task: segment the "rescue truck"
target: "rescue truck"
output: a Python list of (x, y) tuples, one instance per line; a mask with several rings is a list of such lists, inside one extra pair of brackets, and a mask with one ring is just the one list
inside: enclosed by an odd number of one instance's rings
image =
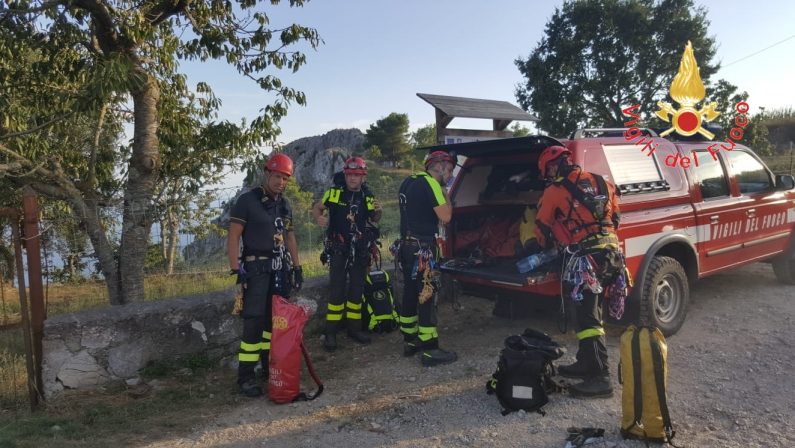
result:
[[(549, 145), (563, 145), (571, 150), (574, 163), (613, 182), (620, 191), (621, 221), (618, 236), (634, 283), (627, 301), (628, 308), (641, 323), (657, 325), (667, 336), (676, 333), (685, 321), (692, 283), (698, 279), (755, 262), (770, 262), (779, 281), (795, 285), (795, 244), (792, 237), (795, 224), (795, 180), (792, 175), (773, 173), (751, 149), (738, 143), (731, 151), (717, 150), (722, 142), (668, 140), (647, 129), (643, 130), (645, 136), (654, 142), (654, 151), (624, 139), (621, 129), (582, 129), (566, 140), (558, 140), (544, 135), (435, 146), (427, 149), (456, 152), (460, 164), (449, 187), (449, 194), (453, 207), (453, 220), (442, 231), (443, 277), (472, 294), (493, 297), (499, 292), (516, 291), (523, 297), (560, 297), (559, 266), (520, 275), (515, 264), (518, 258), (515, 251), (519, 227), (526, 208), (537, 203), (545, 185), (539, 174), (536, 161), (541, 151)], [(690, 164), (680, 163), (686, 156)]]

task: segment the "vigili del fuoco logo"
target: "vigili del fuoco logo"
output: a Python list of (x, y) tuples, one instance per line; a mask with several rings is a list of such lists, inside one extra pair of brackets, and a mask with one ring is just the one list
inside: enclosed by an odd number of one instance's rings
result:
[[(697, 109), (697, 105), (705, 98), (705, 87), (700, 77), (700, 71), (695, 58), (692, 43), (688, 41), (680, 62), (679, 70), (673, 80), (669, 91), (670, 95), (680, 107), (675, 109), (669, 102), (658, 101), (658, 109), (655, 114), (666, 123), (670, 123), (671, 127), (660, 133), (660, 137), (665, 137), (673, 132), (686, 137), (698, 133), (711, 141), (716, 136), (702, 125), (714, 120), (721, 114), (716, 109), (718, 105), (713, 101)], [(624, 132), (625, 140), (632, 141), (650, 156), (659, 145), (652, 137), (648, 137), (636, 126), (641, 116), (634, 111), (640, 108), (639, 103), (621, 110), (623, 114), (633, 119), (624, 123), (627, 128)], [(743, 128), (750, 122), (745, 114), (749, 111), (749, 106), (744, 100), (734, 105), (737, 112), (735, 119), (736, 127), (732, 128), (724, 144), (711, 144), (707, 149), (713, 160), (717, 161), (717, 153), (721, 149), (729, 151), (734, 149), (736, 141), (740, 140), (744, 133)], [(691, 160), (689, 156), (677, 154), (666, 157), (665, 163), (670, 166), (680, 165), (685, 168), (689, 167)], [(692, 164), (699, 165), (696, 153), (692, 152)]]

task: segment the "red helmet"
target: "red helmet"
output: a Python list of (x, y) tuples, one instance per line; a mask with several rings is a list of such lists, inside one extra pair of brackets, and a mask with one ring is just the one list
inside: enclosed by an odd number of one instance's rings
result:
[(432, 164), (438, 162), (447, 162), (455, 165), (457, 163), (457, 159), (454, 155), (450, 153), (445, 151), (438, 150), (432, 152), (426, 156), (424, 163), (426, 169)]
[(344, 174), (354, 174), (367, 175), (367, 170), (366, 163), (364, 159), (360, 157), (350, 157), (345, 161), (344, 170), (343, 168)]
[(279, 172), (288, 176), (293, 176), (293, 162), (290, 157), (285, 154), (281, 153), (277, 153), (270, 157), (267, 161), (265, 165), (265, 169), (269, 171)]
[(546, 173), (546, 169), (549, 163), (563, 156), (571, 156), (571, 151), (563, 146), (554, 145), (546, 148), (540, 155), (538, 159), (538, 166), (542, 177), (545, 177)]

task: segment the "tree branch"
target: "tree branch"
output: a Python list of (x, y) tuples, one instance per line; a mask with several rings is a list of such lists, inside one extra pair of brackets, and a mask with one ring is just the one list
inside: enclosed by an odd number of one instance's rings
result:
[(184, 11), (188, 5), (188, 0), (179, 0), (175, 2), (172, 0), (162, 0), (149, 11), (145, 13), (145, 16), (152, 26), (155, 26), (172, 16)]
[(0, 135), (0, 140), (3, 140), (17, 137), (33, 133), (38, 131), (57, 122), (65, 119), (71, 116), (72, 112), (68, 114), (54, 118), (42, 124), (30, 129), (23, 131), (2, 135)]
[(42, 194), (55, 199), (66, 200), (70, 199), (69, 195), (64, 190), (57, 186), (52, 184), (46, 184), (39, 182), (32, 182), (28, 184), (37, 191)]
[(108, 107), (106, 103), (103, 103), (100, 109), (93, 145), (90, 151), (87, 181), (89, 188), (94, 188), (96, 183), (96, 169), (97, 153), (99, 149), (100, 139)]
[(56, 7), (62, 4), (67, 3), (60, 0), (54, 0), (52, 1), (47, 1), (43, 2), (41, 6), (33, 8), (20, 9), (10, 8), (4, 10), (2, 14), (17, 14), (22, 15), (36, 13), (51, 9)]
[(114, 20), (109, 6), (97, 0), (72, 0), (72, 4), (76, 7), (83, 9), (89, 12), (94, 20), (93, 23), (96, 28), (96, 38), (102, 50), (105, 54), (120, 50), (119, 34), (114, 25)]

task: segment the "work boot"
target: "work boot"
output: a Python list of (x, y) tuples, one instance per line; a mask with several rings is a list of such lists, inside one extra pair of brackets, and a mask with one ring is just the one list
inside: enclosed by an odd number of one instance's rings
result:
[(591, 368), (587, 367), (585, 363), (578, 361), (568, 365), (560, 366), (557, 369), (559, 375), (568, 378), (575, 378), (584, 379), (588, 377), (593, 376), (593, 371)]
[(558, 367), (558, 373), (562, 376), (568, 378), (576, 378), (585, 379), (591, 376), (597, 376), (603, 374), (607, 365), (607, 350), (603, 342), (603, 337), (591, 337), (579, 341), (579, 347), (576, 356), (576, 361), (572, 364)]
[(404, 340), (403, 351), (403, 357), (409, 357), (414, 356), (420, 349), (419, 340), (415, 338), (407, 340)]
[(326, 332), (324, 336), (323, 344), (323, 348), (328, 352), (332, 352), (337, 349), (336, 332)]
[(600, 374), (602, 375), (591, 376), (585, 379), (583, 382), (569, 386), (569, 390), (572, 396), (576, 397), (591, 398), (606, 398), (611, 397), (613, 393), (613, 389), (611, 384), (609, 375), (605, 374)]
[(457, 354), (454, 352), (436, 348), (434, 349), (427, 349), (422, 351), (421, 358), (421, 362), (423, 366), (428, 367), (451, 363), (457, 361)]
[(357, 320), (353, 321), (348, 321), (347, 326), (347, 332), (348, 336), (356, 342), (365, 345), (370, 344), (371, 340), (370, 336), (366, 332), (361, 329), (361, 322)]
[(255, 398), (263, 395), (264, 393), (263, 388), (253, 378), (245, 381), (240, 384), (239, 388), (240, 394), (250, 398)]

